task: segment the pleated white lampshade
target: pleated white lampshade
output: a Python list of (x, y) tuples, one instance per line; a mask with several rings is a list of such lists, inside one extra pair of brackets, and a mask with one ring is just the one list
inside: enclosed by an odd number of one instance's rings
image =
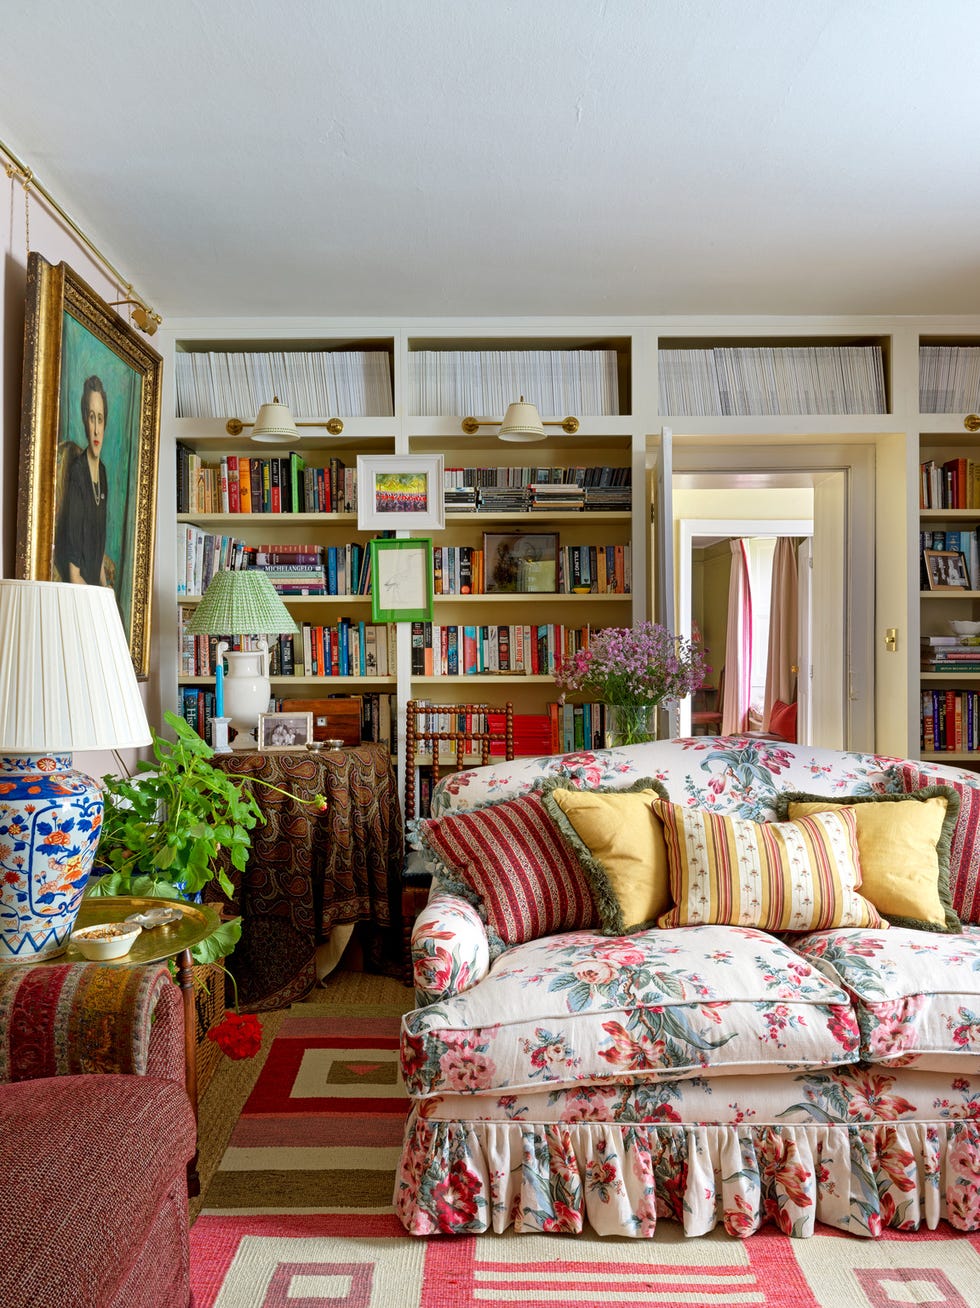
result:
[(109, 588), (62, 583), (0, 579), (0, 754), (33, 754), (128, 748), (150, 744), (151, 735), (115, 597)]

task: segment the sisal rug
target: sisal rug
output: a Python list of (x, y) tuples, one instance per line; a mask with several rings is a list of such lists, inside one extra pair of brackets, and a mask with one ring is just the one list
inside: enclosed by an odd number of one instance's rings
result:
[(203, 1198), (202, 1210), (191, 1230), (191, 1268), (196, 1308), (488, 1308), (499, 1304), (529, 1308), (644, 1308), (648, 1305), (789, 1308), (980, 1308), (980, 1235), (965, 1236), (949, 1230), (863, 1241), (829, 1231), (798, 1242), (763, 1231), (743, 1243), (720, 1232), (688, 1240), (674, 1223), (662, 1222), (654, 1241), (514, 1234), (420, 1240), (407, 1236), (391, 1209), (394, 1169), (407, 1107), (397, 1067), (399, 1013), (411, 1003), (410, 992), (392, 981), (338, 979), (312, 1002), (292, 1006), (271, 1034)]

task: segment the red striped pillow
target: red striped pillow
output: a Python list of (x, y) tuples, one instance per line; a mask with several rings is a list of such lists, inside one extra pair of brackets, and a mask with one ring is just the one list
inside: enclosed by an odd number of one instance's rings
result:
[(954, 910), (961, 921), (980, 925), (980, 779), (976, 782), (962, 780), (953, 776), (947, 768), (909, 761), (899, 764), (896, 770), (906, 794), (938, 783), (950, 787), (960, 796), (960, 807), (950, 842), (949, 875), (950, 896)]
[(430, 852), (443, 864), (438, 877), (450, 889), (460, 889), (459, 882), (477, 897), (489, 929), (507, 947), (561, 931), (595, 926), (597, 919), (586, 879), (577, 858), (544, 808), (540, 794), (533, 792), (465, 813), (427, 820), (420, 824), (421, 839)]

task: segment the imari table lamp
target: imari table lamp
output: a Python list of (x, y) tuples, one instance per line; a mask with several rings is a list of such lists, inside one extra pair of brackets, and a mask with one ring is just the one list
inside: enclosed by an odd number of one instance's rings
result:
[[(253, 734), (260, 714), (267, 710), (271, 694), (268, 645), (264, 637), (271, 634), (294, 633), (299, 629), (266, 574), (262, 570), (223, 570), (214, 576), (187, 628), (188, 633), (234, 637), (249, 636), (259, 637), (256, 650), (232, 651), (224, 639), (218, 643), (216, 656), (215, 715), (215, 748), (220, 752), (228, 746), (217, 738), (228, 720), (237, 733), (233, 745), (234, 750), (255, 750), (259, 747)], [(223, 661), (228, 658), (228, 676), (224, 676)]]
[(0, 579), (0, 963), (28, 963), (64, 953), (99, 846), (103, 810), (101, 786), (72, 767), (72, 751), (133, 748), (151, 743), (151, 736), (114, 593), (110, 588), (60, 583)]

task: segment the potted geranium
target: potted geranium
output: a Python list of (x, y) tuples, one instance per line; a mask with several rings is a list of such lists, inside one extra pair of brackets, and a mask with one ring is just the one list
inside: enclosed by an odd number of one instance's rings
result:
[(588, 691), (606, 705), (606, 743), (610, 745), (633, 744), (656, 737), (656, 710), (683, 698), (701, 686), (707, 671), (701, 650), (696, 644), (672, 633), (662, 625), (645, 620), (631, 628), (604, 628), (594, 635), (586, 646), (561, 663), (555, 674), (556, 683), (563, 692)]

